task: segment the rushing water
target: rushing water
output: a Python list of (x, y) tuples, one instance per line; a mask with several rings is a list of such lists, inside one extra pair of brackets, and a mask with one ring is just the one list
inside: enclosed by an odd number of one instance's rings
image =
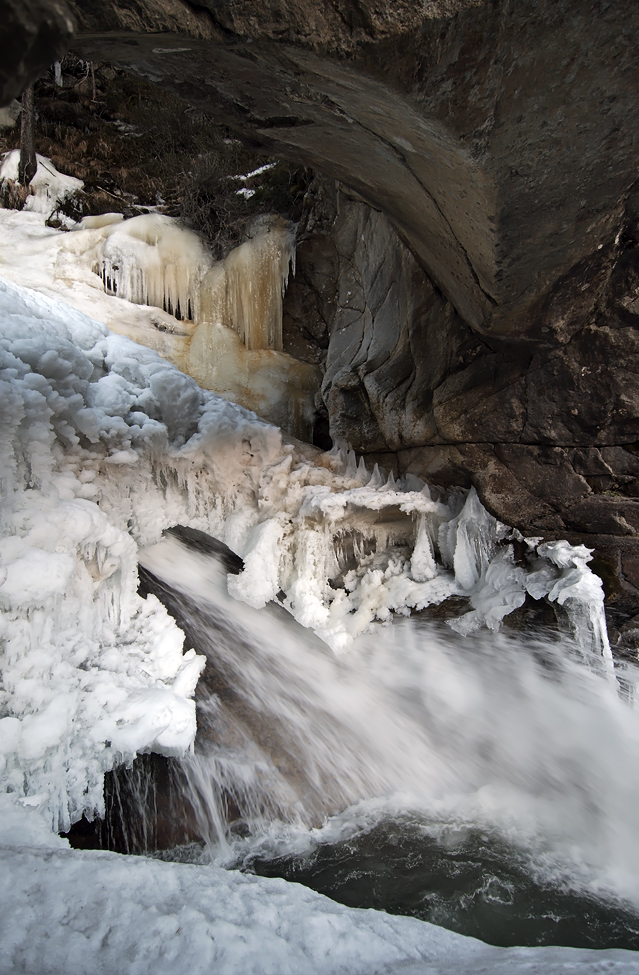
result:
[(143, 554), (147, 583), (165, 601), (208, 664), (198, 691), (198, 736), (195, 753), (182, 764), (186, 793), (209, 852), (227, 864), (303, 882), (348, 904), (412, 914), (498, 944), (546, 943), (639, 948), (639, 712), (628, 703), (634, 688), (633, 670), (624, 674), (624, 695), (600, 658), (586, 656), (572, 641), (550, 630), (536, 636), (489, 634), (463, 638), (443, 626), (412, 619), (377, 628), (346, 654), (337, 656), (276, 606), (258, 612), (231, 599), (226, 591), (226, 570), (215, 553), (188, 548), (174, 537)]

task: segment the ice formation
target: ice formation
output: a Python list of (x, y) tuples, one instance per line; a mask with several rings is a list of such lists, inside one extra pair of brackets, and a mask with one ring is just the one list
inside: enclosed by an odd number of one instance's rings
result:
[(314, 399), (320, 380), (318, 367), (298, 361), (268, 345), (281, 346), (282, 292), (293, 253), (290, 229), (285, 224), (257, 226), (255, 236), (230, 254), (226, 262), (214, 264), (197, 237), (162, 215), (150, 214), (124, 221), (119, 213), (86, 218), (69, 233), (45, 227), (42, 214), (0, 210), (0, 271), (3, 277), (62, 299), (117, 332), (153, 349), (203, 386), (258, 413), (301, 439), (310, 440), (315, 411)]
[(248, 350), (282, 350), (282, 300), (295, 254), (294, 227), (281, 219), (266, 218), (254, 224), (249, 239), (231, 251), (224, 261), (215, 262), (195, 234), (179, 226), (173, 218), (151, 213), (120, 222), (106, 223), (100, 226), (83, 221), (80, 230), (98, 230), (92, 268), (102, 279), (106, 292), (124, 298), (130, 302), (158, 307), (179, 320), (195, 321), (201, 330), (208, 325), (221, 324), (235, 331)]
[(169, 753), (188, 750), (195, 732), (195, 711), (191, 698), (204, 661), (192, 652), (182, 655), (183, 636), (158, 601), (144, 602), (136, 596), (137, 549), (131, 535), (98, 507), (99, 494), (94, 484), (100, 463), (110, 464), (116, 478), (119, 464), (133, 461), (134, 453), (107, 445), (118, 443), (122, 419), (116, 414), (124, 392), (117, 382), (89, 383), (94, 373), (101, 374), (109, 349), (98, 347), (105, 330), (68, 308), (58, 309), (45, 299), (2, 285), (0, 408), (2, 416), (2, 497), (0, 560), (3, 652), (0, 698), (0, 763), (5, 790), (45, 796), (52, 825), (65, 829), (85, 811), (101, 810), (103, 771), (149, 747)]
[[(66, 198), (81, 190), (84, 184), (81, 180), (59, 173), (50, 159), (37, 154), (37, 170), (29, 186), (29, 192), (24, 209), (28, 212), (39, 213), (48, 217), (53, 209)], [(20, 150), (14, 150), (5, 154), (0, 167), (0, 183), (4, 180), (10, 180), (17, 181), (19, 164)]]
[(201, 290), (202, 311), (201, 316), (203, 321), (224, 323), (235, 329), (248, 349), (265, 349), (282, 350), (282, 302), (290, 271), (295, 271), (295, 243), (294, 228), (281, 219), (274, 223), (272, 219), (255, 226), (252, 237), (229, 253), (225, 260), (212, 267), (203, 280)]
[(92, 269), (101, 277), (106, 293), (118, 296), (136, 304), (151, 305), (160, 308), (177, 319), (201, 320), (200, 307), (201, 280), (211, 262), (201, 241), (196, 235), (180, 227), (174, 219), (153, 212), (126, 220), (109, 222), (96, 227), (95, 221), (83, 220), (80, 230), (96, 230), (95, 255)]
[(283, 592), (287, 608), (304, 626), (312, 627), (334, 650), (343, 651), (374, 622), (440, 602), (451, 594), (467, 594), (474, 608), (456, 624), (467, 632), (484, 622), (493, 627), (529, 594), (573, 604), (592, 646), (605, 647), (602, 585), (587, 567), (588, 550), (557, 543), (533, 549), (528, 565), (514, 565), (508, 529), (485, 512), (474, 492), (436, 499), (415, 477), (398, 483), (368, 470), (345, 446), (328, 453), (284, 442), (280, 430), (207, 391), (156, 355), (56, 301), (0, 281), (2, 353), (2, 583), (0, 587), (4, 632), (1, 744), (5, 782), (18, 793), (48, 795), (51, 821), (64, 825), (83, 812), (101, 808), (101, 772), (144, 748), (184, 751), (195, 731), (191, 697), (201, 663), (192, 653), (181, 655), (181, 636), (158, 603), (136, 597), (136, 546), (152, 546), (171, 524), (189, 525), (223, 540), (244, 559), (244, 572), (229, 579), (230, 594), (258, 608)]

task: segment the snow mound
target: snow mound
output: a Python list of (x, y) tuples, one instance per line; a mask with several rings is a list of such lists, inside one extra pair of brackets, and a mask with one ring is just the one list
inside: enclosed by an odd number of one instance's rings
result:
[[(82, 189), (84, 185), (83, 181), (60, 173), (50, 159), (37, 154), (37, 170), (29, 186), (30, 194), (27, 198), (24, 209), (30, 212), (40, 213), (49, 216), (54, 209), (66, 199)], [(17, 181), (20, 155), (20, 150), (13, 150), (5, 154), (0, 169), (0, 182), (5, 179)]]

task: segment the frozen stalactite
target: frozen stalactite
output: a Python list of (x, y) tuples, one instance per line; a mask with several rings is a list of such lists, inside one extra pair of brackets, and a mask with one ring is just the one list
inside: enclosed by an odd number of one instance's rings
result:
[(282, 351), (282, 304), (290, 269), (294, 269), (294, 229), (283, 220), (265, 222), (256, 227), (252, 237), (229, 253), (225, 260), (213, 266), (203, 278), (201, 290), (201, 319), (208, 322), (220, 322), (236, 330), (248, 350), (272, 349)]
[(179, 320), (193, 321), (200, 327), (221, 324), (234, 330), (249, 350), (282, 350), (282, 303), (290, 269), (294, 267), (294, 227), (283, 220), (270, 218), (257, 223), (250, 238), (232, 251), (223, 261), (215, 262), (195, 234), (182, 228), (171, 218), (156, 214), (148, 214), (120, 222), (84, 224), (82, 229), (98, 230), (99, 235), (93, 269), (101, 277), (106, 292), (135, 303), (157, 307)]
[(566, 609), (578, 642), (582, 647), (602, 654), (612, 668), (612, 654), (608, 637), (604, 605), (604, 595), (601, 580), (586, 566), (592, 557), (592, 551), (584, 546), (573, 546), (562, 540), (539, 545), (536, 550), (539, 556), (552, 562), (561, 571), (557, 578), (549, 580), (547, 594), (550, 601), (555, 601)]
[(160, 308), (178, 319), (197, 320), (199, 314), (201, 281), (211, 261), (200, 240), (196, 235), (179, 227), (171, 218), (157, 214), (147, 214), (121, 222), (107, 224), (100, 228), (102, 240), (98, 246), (98, 255), (94, 268), (102, 279), (106, 291), (137, 304), (145, 304)]

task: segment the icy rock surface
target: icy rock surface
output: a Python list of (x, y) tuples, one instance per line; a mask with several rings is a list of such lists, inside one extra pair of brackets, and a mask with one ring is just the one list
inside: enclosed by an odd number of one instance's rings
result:
[(203, 662), (191, 651), (182, 655), (182, 635), (157, 601), (136, 596), (137, 546), (153, 546), (168, 526), (182, 524), (205, 531), (227, 543), (245, 561), (244, 573), (229, 580), (230, 594), (258, 608), (282, 593), (288, 610), (339, 652), (374, 623), (436, 603), (454, 593), (468, 595), (474, 609), (455, 624), (466, 632), (484, 623), (494, 628), (528, 593), (570, 605), (583, 643), (606, 649), (601, 583), (587, 568), (588, 550), (561, 542), (533, 548), (527, 565), (515, 565), (509, 539), (513, 533), (484, 511), (474, 491), (437, 498), (415, 477), (398, 483), (368, 470), (344, 445), (328, 453), (283, 440), (281, 431), (208, 391), (151, 352), (53, 299), (0, 281), (1, 484), (0, 599), (3, 632), (0, 745), (4, 788), (23, 795), (46, 794), (52, 825), (64, 828), (83, 813), (101, 809), (102, 772), (145, 748), (177, 754), (190, 747), (196, 729), (192, 695)]

